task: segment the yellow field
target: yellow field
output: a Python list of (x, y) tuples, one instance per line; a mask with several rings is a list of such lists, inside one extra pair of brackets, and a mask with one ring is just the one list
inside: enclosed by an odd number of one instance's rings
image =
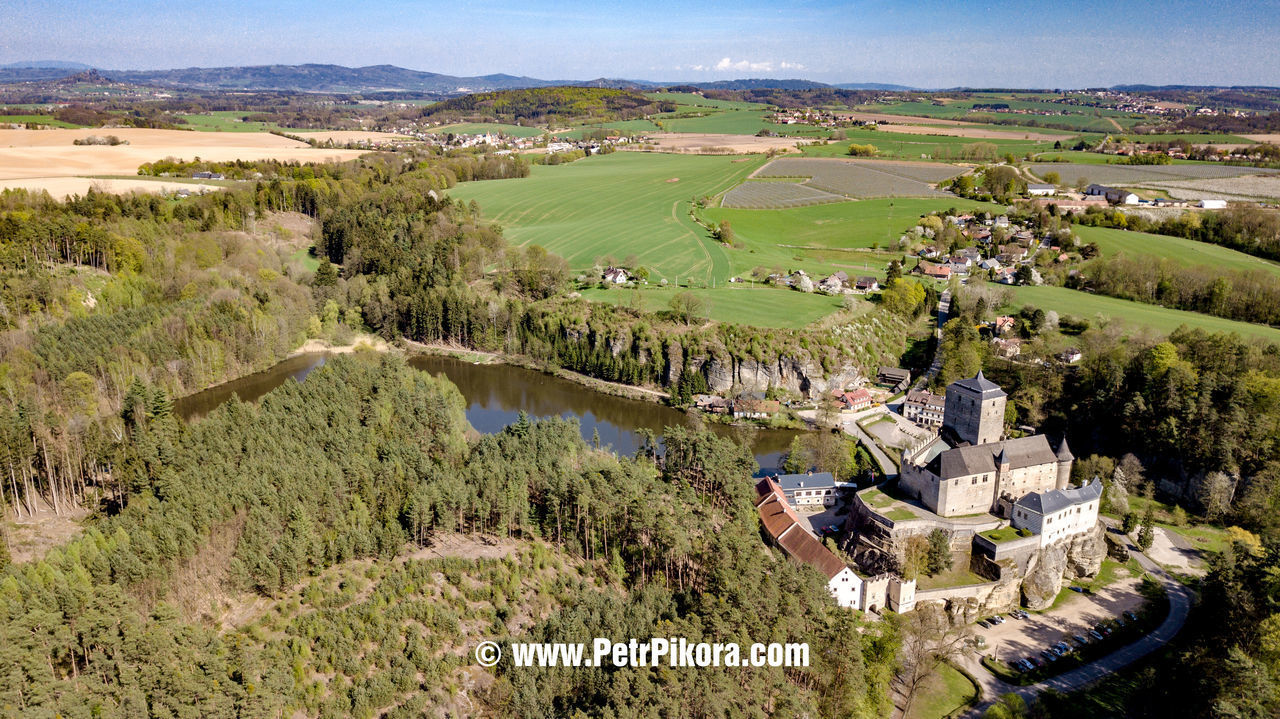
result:
[(135, 191), (154, 192), (174, 192), (185, 189), (194, 193), (219, 190), (220, 186), (211, 184), (170, 182), (157, 178), (117, 179), (97, 179), (85, 177), (36, 177), (32, 178), (6, 179), (0, 180), (0, 190), (21, 188), (36, 191), (45, 190), (55, 199), (61, 199), (73, 195), (85, 195), (92, 188), (98, 191), (119, 194), (124, 194)]
[[(0, 130), (0, 183), (8, 187), (25, 186), (49, 189), (52, 194), (65, 194), (64, 188), (87, 188), (91, 182), (83, 179), (91, 176), (134, 175), (141, 164), (170, 157), (216, 161), (272, 159), (286, 161), (311, 161), (348, 160), (362, 153), (355, 150), (315, 149), (304, 143), (267, 133), (223, 133), (123, 128), (37, 130), (9, 129)], [(151, 182), (140, 186), (125, 181), (104, 181), (104, 187), (113, 187), (112, 191), (126, 192), (136, 189), (165, 190), (164, 183)], [(91, 136), (103, 137), (113, 135), (129, 143), (115, 146), (97, 145), (76, 146), (73, 141)], [(81, 178), (80, 182), (68, 183), (66, 178)]]

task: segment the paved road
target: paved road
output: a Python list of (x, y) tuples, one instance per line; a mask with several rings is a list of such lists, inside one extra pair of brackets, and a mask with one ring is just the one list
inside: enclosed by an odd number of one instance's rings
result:
[(1133, 555), (1145, 570), (1160, 579), (1168, 594), (1170, 605), (1169, 614), (1160, 626), (1137, 641), (1091, 663), (1036, 684), (1027, 686), (1015, 686), (998, 679), (982, 667), (975, 675), (983, 685), (984, 701), (964, 715), (967, 719), (977, 719), (1002, 694), (1012, 692), (1018, 694), (1030, 703), (1042, 690), (1053, 689), (1065, 693), (1081, 689), (1140, 659), (1168, 643), (1184, 626), (1192, 604), (1192, 592), (1174, 579), (1142, 553), (1133, 551)]

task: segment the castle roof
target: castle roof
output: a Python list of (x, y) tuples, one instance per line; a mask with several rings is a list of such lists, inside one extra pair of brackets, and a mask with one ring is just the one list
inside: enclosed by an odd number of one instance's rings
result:
[(1093, 501), (1101, 498), (1103, 490), (1102, 482), (1096, 477), (1090, 483), (1082, 487), (1048, 491), (1028, 494), (1015, 502), (1016, 507), (1042, 515), (1048, 515), (1073, 506)]
[(1070, 451), (1065, 435), (1061, 443), (1056, 454), (1058, 461), (1069, 461), (1074, 459), (1074, 457)]
[(1002, 389), (997, 384), (986, 379), (981, 370), (979, 370), (975, 377), (955, 381), (949, 387), (957, 387), (975, 393), (979, 394), (985, 399), (1006, 396)]
[(1010, 469), (1014, 470), (1041, 464), (1056, 463), (1057, 458), (1044, 435), (1032, 436), (979, 445), (964, 446), (943, 451), (929, 463), (928, 470), (942, 479), (947, 479), (996, 471), (1000, 457), (1007, 461)]

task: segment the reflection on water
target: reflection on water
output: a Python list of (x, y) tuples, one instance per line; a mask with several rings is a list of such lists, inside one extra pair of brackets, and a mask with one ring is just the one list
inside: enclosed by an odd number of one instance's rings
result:
[[(452, 358), (420, 355), (409, 358), (409, 364), (417, 369), (445, 376), (458, 387), (467, 403), (466, 416), (471, 425), (482, 433), (493, 433), (514, 422), (522, 409), (533, 417), (578, 417), (584, 438), (589, 441), (597, 433), (602, 447), (607, 446), (620, 454), (633, 455), (640, 443), (639, 430), (648, 429), (659, 435), (667, 425), (688, 425), (690, 416), (665, 406), (603, 394), (573, 382), (539, 372), (502, 364), (473, 364)], [(315, 353), (290, 358), (266, 371), (235, 380), (181, 399), (175, 404), (178, 414), (188, 420), (198, 419), (236, 394), (244, 401), (254, 401), (289, 379), (302, 381), (311, 370), (324, 364), (327, 354)], [(775, 468), (797, 432), (790, 430), (762, 430), (755, 433), (752, 446), (758, 462), (765, 468)], [(711, 425), (718, 434), (733, 436), (739, 431), (731, 427)]]

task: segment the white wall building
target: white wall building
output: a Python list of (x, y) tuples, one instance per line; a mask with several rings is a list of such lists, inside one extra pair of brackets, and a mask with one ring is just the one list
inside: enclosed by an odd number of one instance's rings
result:
[(1096, 523), (1103, 489), (1102, 481), (1096, 477), (1091, 483), (1081, 487), (1055, 490), (1028, 494), (1015, 502), (1012, 509), (1012, 526), (1016, 529), (1027, 529), (1040, 536), (1040, 546), (1044, 547), (1066, 538), (1092, 530)]

